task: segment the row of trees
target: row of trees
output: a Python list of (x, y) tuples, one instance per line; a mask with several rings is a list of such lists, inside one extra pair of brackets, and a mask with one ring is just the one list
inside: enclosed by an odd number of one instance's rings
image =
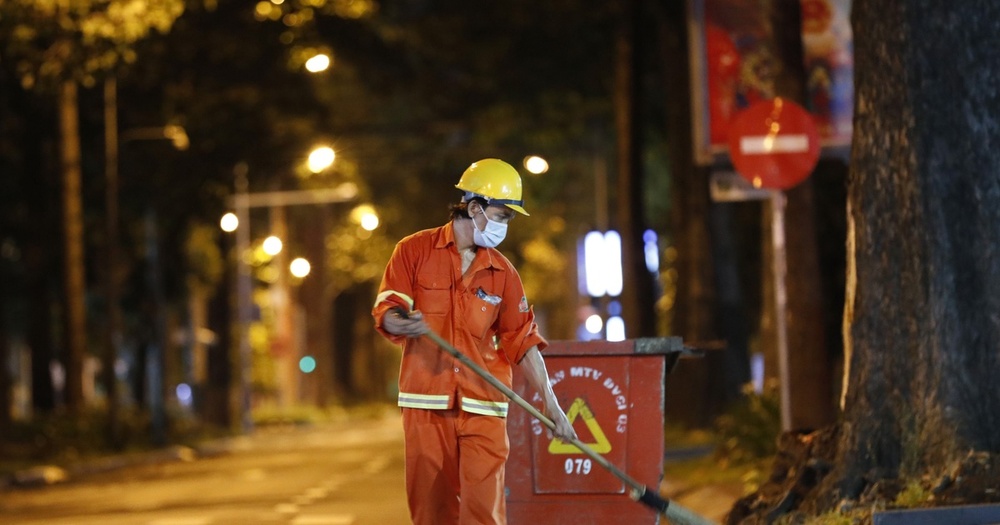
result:
[[(5, 239), (11, 251), (9, 259), (18, 260), (23, 250), (29, 264), (19, 267), (27, 275), (30, 285), (22, 289), (24, 293), (46, 295), (54, 290), (41, 284), (57, 272), (43, 262), (49, 254), (41, 241), (54, 224), (36, 221), (22, 188), (33, 194), (32, 183), (57, 174), (59, 178), (59, 192), (42, 191), (43, 198), (34, 208), (49, 207), (44, 196), (60, 196), (62, 252), (62, 341), (67, 372), (65, 386), (67, 406), (78, 411), (83, 401), (83, 362), (87, 353), (85, 250), (83, 187), (84, 147), (80, 132), (79, 85), (94, 85), (98, 78), (107, 78), (107, 96), (114, 98), (113, 70), (136, 59), (132, 46), (152, 31), (166, 32), (183, 9), (181, 1), (166, 1), (143, 7), (134, 2), (115, 2), (105, 5), (89, 2), (6, 2), (0, 21), (3, 36), (4, 81), (15, 94), (5, 101), (13, 108), (33, 107), (31, 93), (53, 101), (48, 111), (20, 113), (10, 120), (11, 141), (6, 143), (17, 153), (5, 159), (5, 172), (15, 175), (8, 179), (15, 191), (8, 193), (13, 208), (8, 220), (14, 235)], [(55, 402), (46, 372), (52, 347), (47, 342), (40, 345), (32, 375), (33, 383), (40, 385), (34, 397), (39, 407), (50, 408)], [(109, 122), (106, 132), (116, 143), (107, 152), (107, 164), (116, 163), (117, 122)], [(39, 117), (55, 114), (58, 140), (39, 140), (53, 135)], [(47, 144), (49, 158), (58, 158), (57, 169), (43, 162)], [(50, 337), (43, 323), (35, 332), (41, 337)], [(2, 412), (7, 420), (10, 403), (5, 403)], [(36, 306), (32, 313), (44, 311), (44, 303)], [(109, 353), (106, 365), (114, 362), (113, 354)], [(0, 381), (6, 393), (10, 382)], [(45, 315), (38, 322), (44, 323), (51, 316)], [(1, 353), (6, 370), (6, 351)]]
[[(572, 336), (576, 313), (563, 307), (574, 286), (566, 269), (578, 234), (599, 224), (593, 208), (595, 170), (613, 171), (613, 66), (618, 10), (597, 12), (562, 3), (538, 6), (527, 1), (475, 11), (462, 3), (430, 6), (329, 2), (248, 5), (238, 1), (120, 2), (9, 2), (0, 7), (0, 64), (5, 127), (0, 132), (3, 183), (4, 281), (5, 341), (24, 341), (32, 354), (32, 402), (37, 412), (82, 408), (82, 362), (88, 354), (102, 357), (110, 401), (117, 399), (112, 371), (123, 347), (143, 349), (136, 354), (158, 362), (170, 328), (157, 321), (165, 311), (184, 323), (190, 295), (216, 297), (212, 325), (223, 343), (213, 362), (229, 367), (225, 284), (231, 278), (219, 271), (226, 244), (214, 227), (232, 191), (234, 165), (247, 165), (251, 191), (325, 186), (348, 179), (360, 184), (362, 198), (377, 203), (390, 239), (444, 221), (456, 177), (471, 159), (497, 155), (514, 161), (529, 153), (544, 153), (556, 169), (528, 183), (528, 199), (542, 228), (514, 229), (509, 255), (522, 262), (533, 299), (545, 311), (553, 337)], [(326, 243), (342, 257), (330, 259), (328, 287), (338, 291), (377, 277), (371, 255), (345, 259), (336, 231)], [(339, 153), (335, 171), (316, 177), (296, 168), (306, 152), (317, 143), (331, 143)], [(330, 72), (309, 76), (301, 66), (319, 51), (334, 57)], [(48, 367), (55, 360), (67, 367), (65, 399), (57, 399)], [(181, 152), (163, 131), (182, 129), (190, 144)], [(664, 200), (648, 197), (660, 227), (665, 226)], [(141, 379), (132, 390), (142, 404), (149, 400)], [(422, 212), (430, 207), (442, 210), (439, 216)], [(556, 28), (546, 20), (565, 20)], [(616, 199), (613, 183), (607, 201)]]

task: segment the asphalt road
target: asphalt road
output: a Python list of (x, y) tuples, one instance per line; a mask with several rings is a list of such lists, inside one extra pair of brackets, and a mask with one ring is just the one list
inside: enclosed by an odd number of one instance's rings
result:
[(227, 441), (218, 456), (140, 464), (76, 477), (70, 482), (32, 489), (10, 489), (0, 492), (0, 523), (7, 525), (93, 525), (120, 524), (153, 525), (280, 524), (307, 525), (392, 525), (409, 523), (404, 491), (402, 433), (398, 417), (297, 429), (261, 430), (250, 436)]

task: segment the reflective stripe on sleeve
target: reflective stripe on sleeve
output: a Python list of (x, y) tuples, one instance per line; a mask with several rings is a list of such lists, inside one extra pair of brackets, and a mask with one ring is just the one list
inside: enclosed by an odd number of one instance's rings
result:
[(506, 417), (508, 410), (508, 403), (504, 402), (488, 401), (472, 399), (463, 397), (461, 400), (461, 407), (463, 411), (477, 414), (501, 417)]
[(377, 295), (374, 306), (377, 306), (381, 303), (387, 300), (390, 296), (394, 295), (405, 301), (409, 306), (412, 311), (414, 304), (414, 300), (406, 294), (397, 291), (391, 290), (387, 290)]
[(397, 405), (400, 407), (423, 409), (448, 409), (450, 404), (450, 395), (432, 395), (418, 394), (399, 392)]

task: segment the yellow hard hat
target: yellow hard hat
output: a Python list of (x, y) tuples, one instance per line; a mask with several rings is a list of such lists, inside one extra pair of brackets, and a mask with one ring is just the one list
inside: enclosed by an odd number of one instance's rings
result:
[(472, 163), (463, 173), (456, 187), (466, 192), (466, 199), (473, 197), (483, 197), (489, 205), (504, 205), (526, 216), (530, 215), (523, 208), (521, 177), (510, 164), (498, 159), (488, 158)]

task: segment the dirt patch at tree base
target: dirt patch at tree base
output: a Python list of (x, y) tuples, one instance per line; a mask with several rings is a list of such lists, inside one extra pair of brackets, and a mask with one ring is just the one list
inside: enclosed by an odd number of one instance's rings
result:
[(902, 508), (927, 508), (1000, 502), (1000, 453), (972, 452), (948, 466), (943, 472), (928, 473), (918, 478), (903, 479), (874, 471), (850, 484), (834, 475), (838, 441), (838, 427), (831, 427), (810, 433), (788, 432), (779, 436), (778, 449), (770, 475), (757, 491), (737, 501), (724, 520), (725, 525), (803, 524), (820, 515), (832, 513), (851, 518), (855, 524), (871, 524), (873, 512)]

